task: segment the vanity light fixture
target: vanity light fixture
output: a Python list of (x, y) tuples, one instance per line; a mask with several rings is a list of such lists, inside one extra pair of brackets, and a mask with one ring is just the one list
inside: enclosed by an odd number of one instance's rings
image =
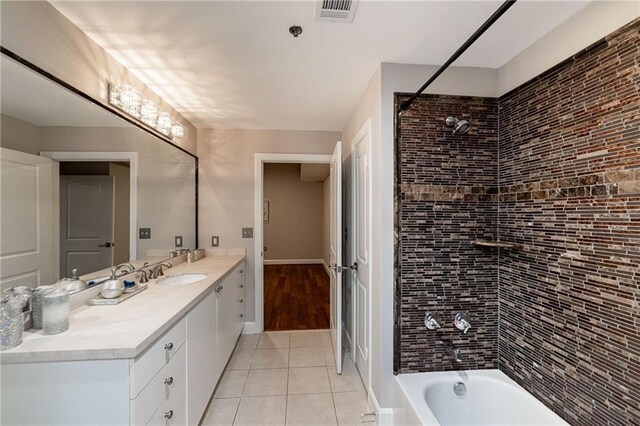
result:
[(109, 103), (130, 116), (170, 138), (182, 138), (185, 134), (184, 127), (173, 119), (167, 112), (161, 112), (158, 106), (150, 100), (144, 98), (138, 91), (127, 85), (109, 84)]

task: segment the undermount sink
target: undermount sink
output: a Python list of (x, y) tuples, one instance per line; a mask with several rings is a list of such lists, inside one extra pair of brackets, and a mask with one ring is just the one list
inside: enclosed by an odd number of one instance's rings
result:
[(205, 279), (207, 275), (199, 273), (189, 273), (185, 274), (181, 274), (163, 278), (157, 280), (156, 284), (163, 286), (174, 286), (185, 285), (195, 283)]

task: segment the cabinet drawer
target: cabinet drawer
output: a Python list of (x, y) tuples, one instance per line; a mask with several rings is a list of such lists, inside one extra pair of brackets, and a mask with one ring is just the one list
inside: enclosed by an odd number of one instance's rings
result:
[(239, 265), (226, 277), (224, 281), (229, 285), (236, 286), (243, 282), (244, 280), (244, 263), (243, 263)]
[(130, 395), (130, 399), (134, 399), (150, 381), (179, 349), (184, 344), (186, 337), (186, 331), (185, 318), (183, 318), (154, 343), (142, 354), (134, 360), (131, 374)]
[(186, 345), (183, 344), (176, 353), (162, 369), (153, 377), (149, 383), (131, 403), (131, 418), (136, 425), (144, 425), (148, 422), (163, 402), (170, 400), (174, 400), (176, 404), (181, 404), (180, 400), (184, 401), (185, 397), (186, 381)]
[(177, 407), (170, 401), (166, 401), (154, 414), (148, 424), (148, 425), (159, 426), (182, 426), (187, 424), (186, 417), (186, 404), (183, 403), (181, 406)]

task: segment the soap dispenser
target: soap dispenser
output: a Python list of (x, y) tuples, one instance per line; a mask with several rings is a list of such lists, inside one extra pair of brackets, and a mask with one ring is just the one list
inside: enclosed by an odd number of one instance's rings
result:
[(109, 280), (105, 281), (102, 287), (101, 292), (102, 296), (107, 299), (111, 299), (119, 297), (123, 292), (125, 288), (124, 283), (116, 277), (116, 267), (111, 272), (111, 276)]
[(72, 272), (72, 276), (71, 280), (67, 282), (66, 287), (66, 288), (70, 293), (74, 293), (85, 289), (88, 287), (87, 283), (84, 281), (79, 279), (78, 274), (78, 270), (73, 268)]

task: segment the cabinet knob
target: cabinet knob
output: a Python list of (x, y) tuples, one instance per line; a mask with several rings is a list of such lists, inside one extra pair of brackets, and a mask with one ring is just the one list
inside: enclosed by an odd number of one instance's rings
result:
[(239, 303), (243, 303), (243, 299), (240, 299)]
[(239, 287), (242, 288), (245, 286), (242, 284), (241, 283)]
[(174, 380), (173, 377), (169, 377), (164, 380), (164, 383), (168, 385), (172, 385)]
[(239, 314), (239, 317), (242, 318), (244, 317), (244, 314)]
[(173, 410), (170, 410), (164, 413), (164, 418), (169, 419), (171, 419), (172, 418), (174, 413)]
[(164, 350), (170, 351), (172, 350), (174, 346), (172, 342), (168, 342), (170, 343), (165, 344), (164, 348), (166, 349)]
[(241, 273), (245, 272), (243, 270), (239, 270), (239, 273), (243, 274)]

